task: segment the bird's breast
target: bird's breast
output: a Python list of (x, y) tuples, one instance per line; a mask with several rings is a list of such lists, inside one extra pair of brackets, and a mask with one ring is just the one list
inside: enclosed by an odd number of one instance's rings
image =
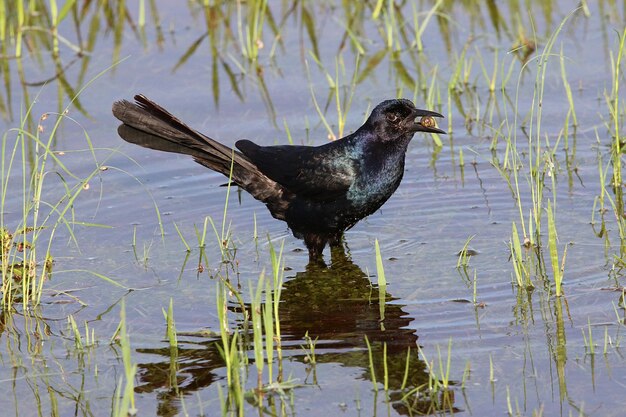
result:
[(362, 171), (348, 192), (348, 200), (352, 202), (355, 207), (364, 208), (369, 214), (377, 210), (397, 189), (401, 181), (404, 170), (404, 158), (402, 154), (402, 158), (390, 158), (382, 159), (365, 164)]

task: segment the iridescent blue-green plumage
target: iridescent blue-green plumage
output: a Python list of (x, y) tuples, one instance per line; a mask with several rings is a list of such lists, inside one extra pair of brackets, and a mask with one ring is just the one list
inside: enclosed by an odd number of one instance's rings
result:
[(118, 130), (121, 137), (128, 141), (156, 149), (192, 155), (198, 163), (230, 177), (232, 165), (232, 180), (266, 205), (274, 217), (286, 221), (295, 236), (304, 240), (312, 260), (320, 257), (326, 244), (339, 245), (344, 231), (380, 208), (396, 190), (402, 178), (407, 147), (416, 131), (446, 133), (428, 124), (414, 120), (419, 116), (442, 117), (439, 113), (416, 109), (411, 101), (402, 99), (388, 100), (378, 104), (364, 124), (355, 132), (343, 138), (317, 147), (303, 146), (260, 146), (244, 139), (235, 143), (240, 153), (188, 127), (155, 103), (142, 96), (135, 96), (136, 105), (126, 101), (116, 102), (113, 107), (114, 115), (124, 123)]

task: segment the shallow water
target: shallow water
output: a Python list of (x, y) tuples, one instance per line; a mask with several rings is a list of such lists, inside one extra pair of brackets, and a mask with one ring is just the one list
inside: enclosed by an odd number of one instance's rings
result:
[[(249, 195), (231, 190), (227, 216), (236, 250), (235, 263), (224, 265), (210, 225), (204, 259), (195, 233), (209, 215), (220, 228), (226, 194), (225, 179), (183, 156), (156, 152), (128, 144), (119, 139), (109, 105), (140, 92), (162, 104), (190, 125), (229, 145), (245, 137), (262, 144), (286, 143), (285, 122), (296, 143), (323, 144), (328, 138), (311, 98), (311, 88), (322, 106), (329, 92), (325, 71), (334, 76), (336, 55), (346, 69), (340, 83), (348, 86), (355, 67), (355, 49), (342, 24), (357, 11), (346, 12), (340, 6), (269, 2), (275, 20), (282, 23), (278, 45), (266, 26), (259, 72), (245, 65), (236, 41), (236, 13), (232, 15), (233, 40), (220, 42), (218, 58), (211, 53), (207, 37), (188, 61), (172, 71), (190, 46), (207, 31), (201, 8), (157, 3), (165, 39), (159, 45), (153, 24), (145, 28), (145, 43), (128, 28), (124, 31), (119, 56), (126, 59), (92, 83), (79, 97), (89, 117), (72, 108), (70, 115), (77, 123), (65, 122), (57, 135), (56, 149), (67, 151), (59, 158), (79, 175), (86, 175), (96, 166), (90, 152), (68, 152), (87, 148), (84, 131), (96, 145), (96, 158), (110, 168), (93, 179), (73, 207), (79, 220), (108, 227), (74, 227), (78, 248), (61, 227), (53, 242), (54, 272), (38, 309), (3, 314), (0, 354), (4, 392), (0, 405), (15, 415), (107, 415), (124, 369), (120, 347), (108, 343), (118, 325), (122, 299), (125, 305), (133, 361), (138, 367), (134, 403), (140, 415), (215, 415), (220, 409), (219, 391), (226, 392), (226, 371), (219, 352), (220, 337), (189, 335), (207, 329), (219, 331), (216, 305), (217, 276), (227, 271), (248, 304), (250, 285), (271, 268), (268, 237), (276, 248), (284, 243), (285, 279), (279, 310), (285, 380), (293, 380), (297, 388), (265, 397), (263, 410), (247, 397), (244, 414), (345, 415), (409, 415), (419, 413), (471, 415), (622, 415), (626, 371), (620, 347), (624, 322), (622, 292), (610, 290), (624, 283), (620, 268), (614, 265), (620, 243), (613, 214), (605, 214), (608, 237), (598, 238), (590, 222), (601, 187), (597, 155), (607, 164), (612, 140), (603, 93), (611, 88), (610, 54), (616, 55), (625, 10), (603, 2), (589, 6), (588, 18), (580, 10), (566, 22), (552, 53), (564, 52), (568, 82), (572, 86), (579, 127), (561, 136), (568, 107), (557, 56), (550, 58), (542, 100), (541, 132), (553, 147), (560, 137), (554, 174), (559, 254), (567, 244), (563, 298), (554, 298), (550, 278), (534, 277), (535, 291), (525, 291), (515, 285), (509, 247), (512, 221), (520, 227), (518, 206), (507, 184), (492, 162), (504, 159), (505, 141), (500, 137), (495, 154), (490, 149), (493, 136), (514, 121), (514, 106), (521, 124), (531, 110), (537, 60), (520, 76), (521, 64), (512, 52), (520, 24), (530, 38), (535, 27), (539, 52), (570, 10), (568, 1), (530, 3), (530, 13), (516, 14), (507, 3), (495, 20), (492, 10), (443, 2), (440, 15), (425, 28), (422, 56), (396, 39), (401, 48), (394, 58), (390, 52), (356, 87), (346, 123), (346, 133), (358, 127), (375, 103), (398, 94), (425, 103), (434, 73), (437, 109), (447, 116), (441, 127), (450, 131), (439, 150), (426, 135), (416, 135), (408, 150), (404, 183), (382, 209), (346, 233), (348, 258), (326, 256), (329, 268), (308, 268), (305, 246)], [(440, 361), (445, 366), (450, 347), (449, 391), (432, 394), (449, 402), (427, 401), (422, 395), (411, 412), (401, 398), (414, 386), (426, 393), (430, 374), (441, 380)], [(376, 53), (385, 48), (383, 33), (367, 11), (358, 38), (367, 50), (359, 66), (362, 72)], [(110, 66), (114, 43), (110, 32), (101, 31), (85, 80)], [(447, 84), (455, 70), (456, 60), (466, 44), (470, 87), (449, 100)], [(70, 314), (94, 331), (99, 344), (89, 349), (76, 349), (66, 318)], [(490, 94), (480, 61), (490, 77), (495, 55), (504, 69), (515, 63), (506, 90)], [(28, 90), (39, 95), (34, 111), (35, 117), (58, 108), (53, 84)], [(388, 285), (382, 307), (376, 285), (375, 238), (380, 242)], [(163, 313), (172, 299), (179, 345), (175, 358), (170, 352)], [(312, 13), (323, 70), (309, 57), (312, 44), (302, 19), (304, 6)], [(477, 251), (465, 272), (456, 268), (459, 251), (472, 235), (470, 247)], [(50, 67), (24, 60), (30, 81), (49, 78)], [(9, 195), (5, 216), (8, 223), (19, 220), (20, 195)], [(11, 78), (13, 117), (19, 119), (21, 90), (17, 75)], [(415, 95), (397, 67), (397, 60), (425, 87)], [(519, 176), (525, 219), (530, 208), (530, 191), (524, 175)], [(316, 341), (316, 365), (307, 362), (304, 334)], [(52, 175), (45, 195), (52, 200), (63, 188)], [(236, 71), (240, 100), (229, 80), (225, 65)], [(398, 6), (408, 20), (404, 28), (413, 27), (411, 4)], [(387, 344), (388, 388), (384, 390), (383, 342)], [(233, 299), (230, 325), (242, 325)], [(407, 383), (402, 388), (408, 348), (412, 348)], [(519, 148), (526, 150), (526, 136), (516, 127)], [(67, 80), (77, 79), (77, 65), (67, 69)], [(334, 101), (329, 104), (326, 116), (335, 124)], [(251, 364), (248, 389), (255, 387), (255, 367)], [(588, 348), (589, 328), (596, 346), (594, 355)], [(59, 29), (73, 40), (71, 25), (67, 24)], [(176, 227), (193, 249), (188, 255)], [(547, 178), (546, 198), (552, 198), (552, 182)], [(52, 128), (52, 118), (43, 122), (45, 133)], [(105, 281), (92, 272), (107, 276), (120, 285)], [(464, 153), (465, 166), (459, 166), (459, 149)], [(475, 272), (477, 306), (472, 302)], [(5, 130), (19, 123), (4, 119)], [(219, 80), (212, 80), (214, 59)], [(371, 344), (371, 364), (364, 335)], [(245, 75), (234, 61), (244, 63)]]

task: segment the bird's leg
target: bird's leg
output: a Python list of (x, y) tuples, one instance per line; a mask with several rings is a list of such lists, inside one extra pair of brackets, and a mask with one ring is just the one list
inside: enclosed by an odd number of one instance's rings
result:
[(343, 248), (343, 232), (338, 232), (338, 233), (330, 237), (329, 242), (330, 247), (333, 248), (339, 247)]
[(323, 251), (327, 243), (328, 239), (325, 237), (318, 234), (305, 234), (304, 237), (305, 244), (309, 252), (309, 262), (316, 262), (323, 261)]

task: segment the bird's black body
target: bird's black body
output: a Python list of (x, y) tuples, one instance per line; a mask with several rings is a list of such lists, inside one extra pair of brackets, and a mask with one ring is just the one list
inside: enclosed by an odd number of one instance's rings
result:
[(198, 163), (232, 178), (232, 181), (266, 204), (273, 217), (286, 221), (295, 236), (304, 240), (311, 260), (319, 259), (326, 244), (333, 246), (340, 245), (343, 232), (380, 208), (398, 188), (402, 178), (407, 147), (416, 131), (446, 133), (441, 130), (415, 120), (419, 116), (443, 117), (438, 113), (416, 109), (411, 101), (402, 99), (384, 101), (377, 106), (364, 124), (355, 132), (343, 138), (317, 147), (303, 146), (259, 146), (248, 140), (236, 141), (238, 152), (188, 127), (160, 106), (139, 94), (134, 104), (124, 100), (113, 104), (113, 114), (124, 123), (117, 130), (123, 139), (149, 148), (192, 155)]

